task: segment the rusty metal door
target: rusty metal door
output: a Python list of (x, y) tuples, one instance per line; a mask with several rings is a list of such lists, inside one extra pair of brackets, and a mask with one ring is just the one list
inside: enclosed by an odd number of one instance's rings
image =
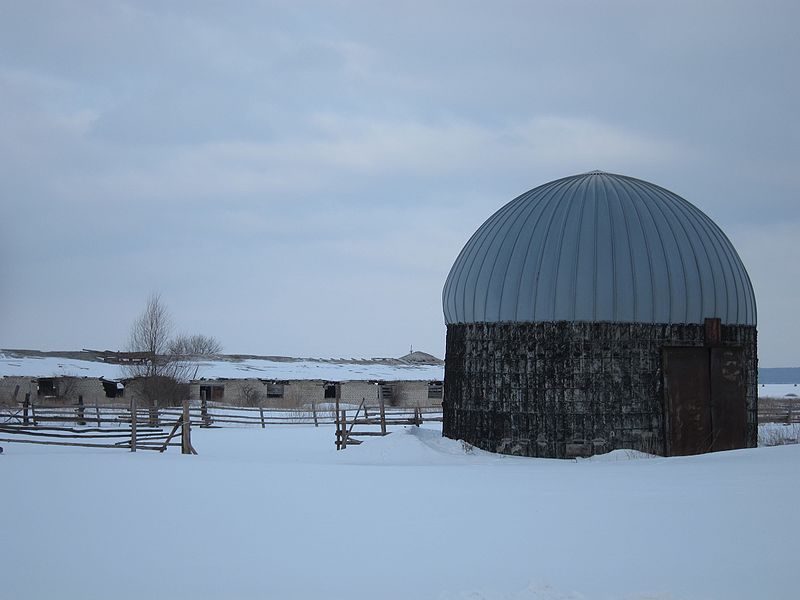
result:
[(744, 377), (744, 356), (743, 349), (739, 347), (715, 347), (710, 349), (710, 407), (713, 439), (711, 451), (716, 451), (746, 448), (747, 419), (746, 392)]
[(709, 349), (704, 347), (665, 347), (662, 354), (666, 426), (666, 453), (671, 456), (698, 454), (712, 450), (712, 434), (710, 400), (711, 391), (710, 378)]

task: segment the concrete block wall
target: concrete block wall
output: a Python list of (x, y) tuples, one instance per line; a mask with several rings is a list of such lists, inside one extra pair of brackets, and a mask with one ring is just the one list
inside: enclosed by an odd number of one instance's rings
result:
[[(83, 396), (83, 401), (86, 405), (98, 403), (102, 405), (118, 402), (123, 399), (114, 399), (106, 397), (105, 390), (99, 378), (74, 377), (68, 377), (42, 378), (46, 379), (54, 379), (58, 397), (50, 397), (44, 398), (38, 395), (38, 378), (28, 377), (6, 377), (0, 378), (0, 404), (7, 405), (18, 404), (24, 401), (25, 394), (29, 392), (34, 403), (61, 404), (76, 404), (79, 396)], [(14, 389), (18, 384), (20, 387), (15, 404), (13, 400)]]
[[(191, 401), (200, 401), (200, 386), (223, 386), (222, 403), (235, 406), (245, 406), (252, 397), (260, 398), (264, 407), (295, 408), (335, 401), (324, 397), (326, 385), (336, 385), (340, 402), (358, 405), (364, 397), (368, 406), (378, 406), (378, 386), (375, 382), (364, 381), (327, 382), (320, 380), (292, 380), (283, 382), (283, 398), (268, 398), (268, 385), (271, 381), (252, 378), (248, 379), (229, 379), (193, 381), (189, 385), (189, 393)], [(96, 378), (65, 377), (55, 379), (61, 393), (67, 395), (57, 402), (76, 404), (79, 394), (86, 405), (122, 404), (128, 405), (134, 396), (142, 407), (145, 400), (139, 390), (139, 383), (135, 380), (127, 381), (123, 397), (107, 398), (102, 382)], [(440, 399), (428, 399), (428, 381), (394, 381), (384, 383), (392, 387), (392, 399), (386, 406), (437, 406), (442, 403)], [(37, 378), (9, 376), (0, 378), (0, 405), (12, 404), (14, 389), (19, 384), (16, 405), (24, 400), (27, 391), (35, 402), (42, 400), (37, 396)], [(48, 398), (49, 404), (57, 401)]]
[(324, 390), (324, 382), (320, 380), (296, 380), (275, 382), (283, 385), (283, 397), (268, 397), (268, 391), (271, 380), (251, 379), (244, 379), (204, 380), (192, 382), (190, 386), (190, 399), (195, 400), (200, 400), (200, 386), (224, 386), (223, 398), (219, 401), (227, 405), (244, 406), (252, 399), (260, 400), (260, 404), (265, 407), (286, 408), (297, 408), (316, 402), (323, 402)]
[(99, 379), (91, 378), (78, 378), (66, 384), (64, 391), (68, 391), (69, 393), (66, 399), (70, 404), (74, 404), (78, 402), (78, 396), (82, 396), (85, 405), (104, 404), (128, 404), (124, 397), (116, 398), (110, 398), (106, 396), (105, 388)]
[[(36, 398), (36, 392), (37, 388), (35, 378), (14, 376), (7, 376), (0, 378), (0, 405), (7, 406), (15, 406), (24, 400), (26, 393), (30, 393), (32, 398)], [(17, 386), (19, 386), (15, 402), (14, 397), (14, 392)]]
[(347, 381), (339, 383), (340, 402), (348, 404), (359, 405), (364, 398), (366, 406), (376, 406), (379, 404), (378, 397), (378, 390), (379, 386), (374, 382), (364, 381)]
[[(441, 405), (441, 399), (428, 399), (428, 381), (404, 380), (406, 381), (392, 381), (380, 382), (384, 385), (392, 386), (392, 399), (386, 401), (386, 406), (409, 407), (429, 407), (433, 406), (437, 407)], [(375, 406), (379, 404), (378, 395), (379, 385), (374, 382), (358, 381), (349, 381), (340, 383), (340, 402), (359, 405), (362, 399), (366, 399), (366, 406)]]
[(404, 381), (395, 383), (394, 391), (396, 400), (395, 404), (398, 406), (413, 407), (419, 406), (424, 407), (441, 406), (441, 399), (428, 399), (429, 381)]

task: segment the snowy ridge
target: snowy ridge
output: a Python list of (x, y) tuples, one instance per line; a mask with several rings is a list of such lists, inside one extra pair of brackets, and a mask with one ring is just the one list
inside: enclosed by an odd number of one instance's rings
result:
[[(223, 358), (218, 360), (203, 360), (198, 363), (197, 379), (226, 379), (253, 378), (283, 380), (312, 380), (316, 379), (332, 381), (367, 380), (443, 380), (445, 368), (440, 364), (406, 364), (397, 359), (305, 359)], [(95, 360), (49, 356), (15, 356), (5, 351), (0, 356), (0, 376), (50, 377), (57, 376), (71, 376), (101, 378), (115, 380), (125, 377), (122, 366)]]
[(113, 365), (100, 362), (54, 357), (11, 357), (7, 354), (1, 354), (0, 359), (0, 376), (48, 377), (61, 376), (89, 377), (96, 378), (102, 378), (114, 380), (122, 377), (120, 365)]

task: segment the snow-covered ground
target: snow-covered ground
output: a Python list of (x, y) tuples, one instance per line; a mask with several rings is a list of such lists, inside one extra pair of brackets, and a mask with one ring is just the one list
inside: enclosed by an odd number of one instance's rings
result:
[(759, 397), (800, 397), (800, 385), (796, 384), (759, 384), (758, 389), (758, 393)]
[(200, 456), (48, 447), (6, 444), (0, 460), (0, 509), (4, 517), (0, 547), (0, 597), (12, 599), (224, 599), (271, 598), (492, 600), (617, 599), (771, 599), (800, 597), (796, 568), (800, 549), (800, 446), (782, 446), (682, 458), (647, 458), (624, 452), (580, 462), (506, 457), (466, 449), (433, 429), (411, 427), (336, 453), (332, 427), (289, 426), (260, 429), (195, 430), (192, 438)]
[[(376, 359), (295, 359), (275, 360), (250, 358), (239, 360), (205, 360), (198, 363), (196, 379), (251, 378), (286, 380), (303, 380), (318, 379), (332, 381), (365, 380), (442, 380), (445, 368), (441, 365), (415, 364), (401, 364), (396, 361)], [(94, 377), (115, 380), (125, 377), (122, 366), (95, 361), (47, 356), (29, 356), (17, 357), (0, 353), (0, 376), (52, 377), (58, 376)]]
[(101, 377), (111, 380), (122, 378), (121, 366), (112, 364), (107, 364), (102, 362), (54, 357), (15, 357), (0, 353), (0, 376), (50, 377), (61, 376), (90, 377), (97, 378)]

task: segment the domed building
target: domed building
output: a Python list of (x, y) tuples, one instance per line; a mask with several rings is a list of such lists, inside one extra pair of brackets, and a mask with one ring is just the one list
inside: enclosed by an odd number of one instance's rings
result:
[(445, 373), (444, 435), (490, 451), (531, 456), (566, 458), (628, 448), (664, 455), (680, 455), (755, 446), (757, 435), (756, 303), (750, 279), (734, 247), (717, 225), (694, 205), (662, 187), (630, 177), (595, 171), (546, 183), (517, 197), (490, 217), (469, 240), (454, 263), (442, 292), (447, 334)]

